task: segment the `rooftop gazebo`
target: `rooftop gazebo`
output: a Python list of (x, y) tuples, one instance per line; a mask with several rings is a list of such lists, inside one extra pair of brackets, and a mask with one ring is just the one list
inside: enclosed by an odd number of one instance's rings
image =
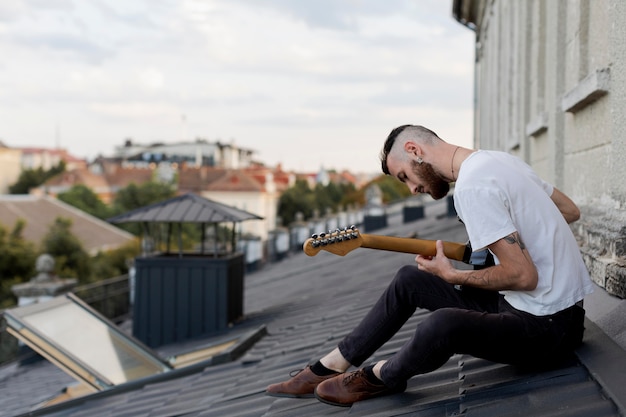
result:
[[(144, 250), (152, 240), (155, 225), (166, 228), (166, 242), (162, 251), (151, 249), (135, 260), (135, 286), (133, 308), (133, 335), (151, 347), (159, 346), (220, 332), (228, 328), (229, 324), (241, 318), (243, 314), (243, 280), (245, 268), (244, 254), (236, 250), (236, 224), (248, 220), (263, 220), (257, 215), (192, 194), (186, 194), (168, 200), (130, 211), (109, 219), (110, 223), (141, 223), (144, 227)], [(184, 251), (182, 247), (182, 226), (186, 223), (197, 224), (201, 229), (201, 240), (198, 251)], [(218, 227), (225, 224), (232, 224), (231, 242), (220, 242), (218, 238)], [(205, 247), (206, 231), (212, 227), (214, 231), (213, 241), (210, 248)], [(178, 253), (171, 253), (171, 238), (176, 231), (178, 236)]]

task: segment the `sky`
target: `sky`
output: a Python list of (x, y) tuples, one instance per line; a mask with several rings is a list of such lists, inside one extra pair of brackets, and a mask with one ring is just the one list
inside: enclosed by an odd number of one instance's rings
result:
[(0, 11), (0, 141), (11, 147), (60, 147), (81, 158), (92, 159), (98, 155), (109, 156), (128, 139), (141, 144), (202, 140), (232, 144), (255, 152), (255, 159), (270, 166), (282, 164), (283, 169), (302, 172), (329, 169), (357, 172), (380, 172), (379, 154), (385, 139), (394, 126), (419, 123), (437, 132), (446, 142), (472, 147), (474, 33), (453, 19), (451, 0), (1, 0)]

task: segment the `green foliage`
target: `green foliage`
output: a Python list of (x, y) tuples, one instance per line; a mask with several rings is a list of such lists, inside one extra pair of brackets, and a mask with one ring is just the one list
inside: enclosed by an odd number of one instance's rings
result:
[(137, 239), (127, 244), (115, 249), (98, 253), (91, 259), (93, 281), (97, 281), (123, 275), (128, 273), (129, 263), (141, 253), (140, 240)]
[(410, 196), (411, 194), (408, 187), (393, 177), (382, 174), (375, 178), (349, 196), (350, 201), (356, 202), (362, 205), (366, 204), (366, 199), (365, 195), (367, 188), (373, 185), (377, 185), (382, 193), (382, 202), (385, 204), (404, 199)]
[[(114, 250), (101, 252), (92, 257), (86, 252), (81, 243), (71, 232), (72, 223), (69, 219), (57, 218), (43, 239), (39, 248), (23, 239), (21, 235), (26, 224), (20, 220), (10, 232), (0, 225), (0, 308), (14, 306), (16, 302), (11, 290), (14, 285), (26, 282), (36, 275), (35, 266), (37, 256), (42, 253), (49, 253), (55, 260), (55, 274), (62, 278), (77, 278), (80, 285), (125, 274), (128, 270), (128, 263), (141, 253), (139, 240)], [(139, 186), (132, 184), (119, 192), (114, 209), (119, 213), (128, 211), (170, 198), (175, 195), (175, 190), (170, 186), (154, 182)], [(104, 220), (116, 213), (104, 204), (93, 191), (83, 185), (76, 185), (67, 192), (60, 195), (59, 199)], [(184, 247), (188, 248), (199, 241), (200, 232), (197, 225), (184, 225), (182, 234)], [(172, 246), (177, 245), (176, 233), (172, 237)], [(32, 172), (23, 177), (29, 179)], [(136, 229), (137, 235), (141, 231)]]
[(411, 193), (407, 186), (398, 180), (394, 177), (386, 175), (381, 175), (375, 179), (369, 184), (377, 184), (380, 188), (382, 192), (383, 196), (383, 203), (388, 203), (403, 199), (409, 197)]
[(73, 187), (65, 193), (61, 193), (56, 197), (60, 200), (94, 216), (101, 219), (105, 219), (111, 216), (111, 211), (108, 206), (104, 204), (92, 190), (83, 184), (73, 185)]
[(71, 220), (63, 218), (57, 218), (44, 238), (41, 245), (42, 253), (47, 253), (53, 256), (56, 262), (56, 274), (61, 277), (66, 278), (77, 278), (80, 283), (92, 282), (92, 278), (89, 254), (85, 251), (81, 243), (71, 232)]
[[(159, 182), (152, 181), (139, 185), (133, 183), (118, 191), (115, 198), (113, 206), (113, 215), (117, 215), (169, 199), (175, 196), (175, 189), (172, 185)], [(121, 228), (137, 236), (143, 235), (142, 225), (133, 223), (127, 224), (117, 225)]]
[(4, 308), (15, 305), (16, 301), (11, 289), (14, 285), (26, 282), (35, 275), (36, 248), (22, 237), (22, 232), (25, 225), (24, 220), (19, 220), (15, 225), (12, 231), (8, 234), (6, 229), (0, 225), (0, 308)]
[(312, 217), (314, 208), (314, 197), (306, 181), (304, 180), (297, 180), (293, 186), (283, 192), (283, 193), (279, 199), (277, 213), (282, 219), (284, 225), (288, 225), (296, 220), (296, 213), (300, 212), (307, 219)]
[(352, 184), (337, 184), (332, 182), (325, 186), (317, 183), (314, 189), (310, 188), (306, 180), (297, 180), (295, 184), (281, 195), (278, 205), (278, 214), (282, 219), (284, 225), (288, 225), (296, 220), (296, 213), (302, 213), (304, 219), (312, 218), (315, 212), (323, 216), (328, 210), (337, 211), (344, 208), (345, 205), (351, 202), (350, 197), (354, 195), (355, 189)]
[(23, 170), (15, 184), (9, 186), (9, 194), (28, 194), (31, 188), (37, 187), (41, 185), (51, 178), (65, 171), (65, 162), (61, 161), (58, 165), (48, 170), (44, 170), (40, 167), (36, 169), (29, 169)]
[(160, 182), (151, 181), (140, 185), (137, 185), (133, 183), (118, 191), (115, 197), (114, 206), (115, 212), (119, 214), (165, 200), (171, 198), (175, 195), (175, 188), (169, 184), (165, 184)]

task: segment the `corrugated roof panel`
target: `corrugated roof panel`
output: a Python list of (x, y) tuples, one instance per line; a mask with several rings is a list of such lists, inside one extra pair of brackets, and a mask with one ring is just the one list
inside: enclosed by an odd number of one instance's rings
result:
[(202, 206), (198, 204), (194, 204), (189, 206), (184, 216), (183, 221), (186, 222), (196, 223), (200, 222), (201, 217), (203, 210), (203, 206)]
[(190, 193), (157, 203), (133, 210), (111, 218), (107, 220), (112, 223), (146, 222), (181, 223), (185, 222), (206, 223), (238, 222), (263, 218), (252, 213), (209, 200)]
[(175, 201), (166, 201), (162, 204), (158, 206), (158, 210), (154, 212), (154, 216), (152, 219), (153, 222), (171, 222), (174, 218), (176, 221), (183, 222), (184, 216), (188, 209), (193, 203), (193, 202), (188, 199), (178, 199)]

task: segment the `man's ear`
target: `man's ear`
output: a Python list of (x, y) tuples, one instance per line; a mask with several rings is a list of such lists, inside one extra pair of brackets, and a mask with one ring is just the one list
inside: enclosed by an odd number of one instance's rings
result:
[(404, 150), (411, 155), (419, 156), (423, 154), (420, 146), (419, 146), (414, 142), (410, 141), (406, 141), (404, 145)]

